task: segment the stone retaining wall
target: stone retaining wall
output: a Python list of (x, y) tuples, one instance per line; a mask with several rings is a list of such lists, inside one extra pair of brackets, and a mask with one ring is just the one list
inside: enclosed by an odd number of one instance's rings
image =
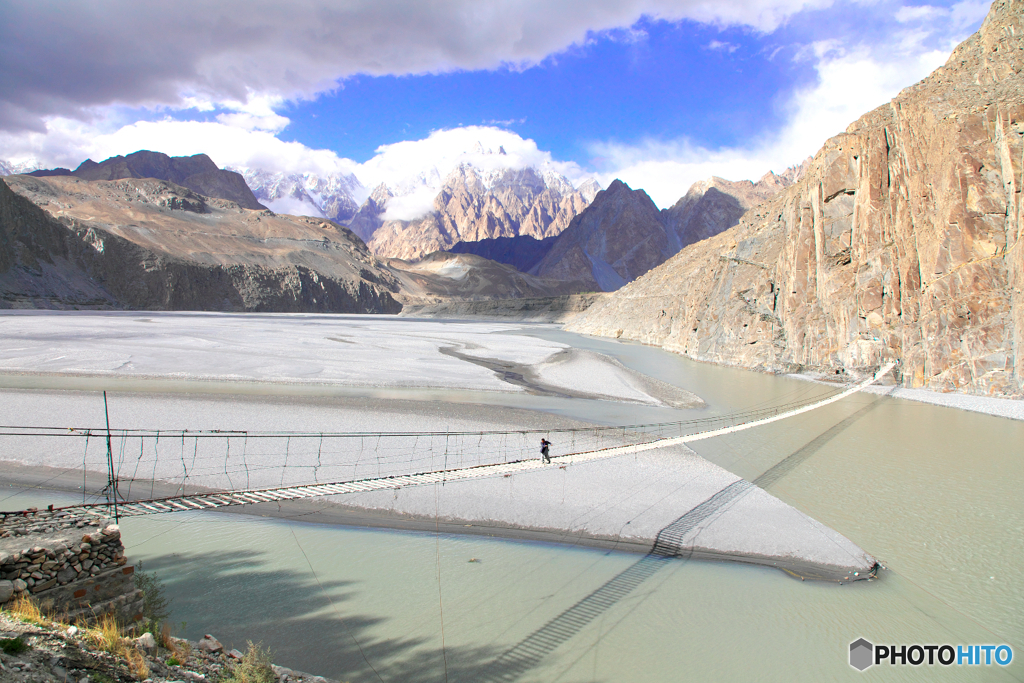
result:
[(88, 512), (72, 514), (65, 511), (33, 511), (4, 515), (0, 522), (0, 604), (4, 604), (22, 595), (31, 595), (45, 612), (59, 615), (69, 621), (91, 621), (104, 614), (114, 613), (123, 624), (141, 619), (142, 595), (135, 587), (134, 568), (127, 564), (119, 528), (102, 516)]

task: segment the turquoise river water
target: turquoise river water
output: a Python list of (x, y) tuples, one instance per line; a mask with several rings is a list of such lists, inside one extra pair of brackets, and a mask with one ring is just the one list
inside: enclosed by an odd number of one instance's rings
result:
[[(841, 585), (799, 581), (777, 570), (724, 562), (668, 561), (568, 639), (553, 634), (549, 654), (518, 668), (494, 663), (504, 653), (638, 561), (636, 554), (478, 537), (339, 527), (227, 513), (180, 514), (127, 519), (122, 522), (130, 557), (164, 581), (178, 631), (193, 639), (210, 632), (229, 646), (244, 649), (247, 640), (262, 641), (283, 665), (348, 681), (661, 681), (1024, 680), (1024, 422), (873, 395), (856, 395), (831, 406), (764, 427), (693, 444), (698, 454), (750, 480), (788, 457), (795, 465), (768, 487), (769, 492), (849, 537), (886, 565), (878, 580)], [(695, 363), (654, 348), (571, 335), (547, 326), (528, 326), (524, 332), (612, 355), (628, 366), (695, 392), (710, 404), (699, 416), (794, 401), (823, 388), (794, 379)], [(888, 644), (1009, 644), (1015, 652), (1011, 666), (876, 666), (861, 674), (847, 665), (849, 643), (858, 638)], [(607, 425), (678, 418), (680, 412), (607, 403), (595, 415), (594, 400), (497, 398)], [(74, 500), (69, 493), (0, 491), (0, 508)]]

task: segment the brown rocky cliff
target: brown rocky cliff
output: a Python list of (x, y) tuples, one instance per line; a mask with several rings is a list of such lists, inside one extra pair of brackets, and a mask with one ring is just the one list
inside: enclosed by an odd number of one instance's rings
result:
[(737, 227), (689, 247), (656, 270), (596, 304), (569, 327), (575, 331), (641, 340), (702, 360), (777, 371), (810, 368), (832, 373), (865, 369), (896, 358), (904, 386), (1019, 397), (1024, 375), (1024, 254), (1021, 213), (1024, 118), (1023, 0), (996, 0), (980, 31), (959, 46), (941, 69), (829, 140), (813, 159), (801, 181), (744, 215)]

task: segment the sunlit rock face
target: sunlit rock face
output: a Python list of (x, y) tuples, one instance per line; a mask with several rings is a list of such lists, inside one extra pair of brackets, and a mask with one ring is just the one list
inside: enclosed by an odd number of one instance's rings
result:
[(1022, 225), (1020, 201), (1024, 124), (1024, 50), (1021, 0), (996, 0), (980, 31), (958, 47), (944, 66), (885, 105), (869, 113), (821, 147), (799, 182), (746, 213), (736, 227), (686, 248), (668, 262), (598, 303), (570, 326), (575, 331), (628, 338), (656, 344), (698, 359), (777, 371), (805, 368), (832, 373), (866, 368), (889, 358), (901, 359), (900, 379), (905, 386), (1009, 396), (1022, 394), (1024, 322)]
[(378, 188), (350, 224), (355, 232), (366, 239), (371, 251), (379, 257), (416, 258), (435, 251), (449, 249), (457, 243), (502, 237), (526, 235), (540, 239), (561, 233), (575, 216), (588, 206), (600, 188), (594, 180), (582, 182), (577, 189), (566, 179), (556, 173), (529, 168), (486, 171), (462, 163), (447, 176), (433, 202), (432, 211), (414, 220), (387, 220), (385, 207), (395, 194), (387, 186)]

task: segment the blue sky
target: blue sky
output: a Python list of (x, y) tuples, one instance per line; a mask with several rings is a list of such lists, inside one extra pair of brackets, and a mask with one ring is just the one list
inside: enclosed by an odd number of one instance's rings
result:
[[(15, 0), (0, 10), (0, 59), (10, 67), (0, 83), (0, 158), (22, 164), (74, 166), (87, 156), (98, 159), (147, 147), (172, 154), (209, 153), (221, 166), (257, 166), (286, 172), (353, 173), (368, 187), (434, 171), (442, 175), (478, 140), (488, 149), (506, 146), (513, 164), (547, 165), (577, 182), (593, 174), (604, 184), (617, 176), (646, 189), (660, 206), (669, 205), (694, 181), (714, 174), (733, 179), (752, 178), (799, 162), (861, 114), (882, 103), (941, 64), (953, 46), (976, 29), (988, 8), (987, 0), (900, 1), (884, 0), (560, 0), (452, 0), (327, 2), (308, 0), (290, 4), (184, 1), (171, 11), (123, 0), (102, 0), (85, 5)], [(64, 40), (57, 46), (40, 38), (57, 25)]]
[[(672, 23), (643, 20), (630, 35), (601, 36), (586, 45), (570, 49), (526, 70), (500, 69), (413, 77), (352, 77), (335, 92), (285, 109), (291, 123), (282, 136), (311, 146), (328, 147), (357, 160), (368, 160), (380, 144), (425, 137), (433, 130), (469, 125), (499, 125), (531, 139), (560, 159), (589, 162), (587, 144), (595, 140), (635, 141), (645, 137), (671, 138), (683, 132), (715, 146), (736, 144), (743, 136), (757, 135), (782, 123), (775, 103), (792, 89), (813, 79), (813, 69), (781, 56), (769, 61), (763, 49), (772, 39), (737, 29), (720, 30), (693, 22)], [(716, 40), (736, 48), (711, 49), (707, 46)]]

